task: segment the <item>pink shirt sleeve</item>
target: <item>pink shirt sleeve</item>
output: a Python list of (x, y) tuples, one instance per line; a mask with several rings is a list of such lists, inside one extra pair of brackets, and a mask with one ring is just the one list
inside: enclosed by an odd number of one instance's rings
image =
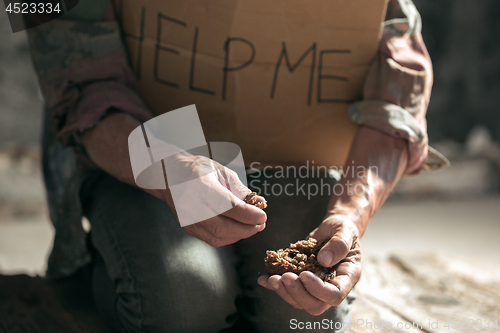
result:
[(45, 25), (30, 30), (28, 36), (31, 54), (35, 70), (38, 75), (41, 89), (48, 107), (51, 110), (58, 137), (64, 145), (71, 144), (73, 135), (94, 127), (110, 110), (128, 113), (143, 122), (149, 120), (153, 115), (138, 93), (135, 77), (128, 63), (126, 51), (122, 42), (120, 25), (114, 18), (112, 8), (109, 4), (101, 22), (72, 21), (60, 19)]
[(408, 143), (409, 158), (405, 174), (418, 174), (425, 166), (428, 155), (428, 142), (426, 121), (425, 117), (430, 97), (433, 77), (431, 60), (427, 51), (420, 32), (421, 23), (419, 14), (411, 1), (391, 1), (388, 6), (388, 11), (378, 53), (370, 69), (365, 82), (362, 101), (353, 103), (349, 109), (349, 117), (358, 124), (370, 127), (397, 138), (405, 139)]

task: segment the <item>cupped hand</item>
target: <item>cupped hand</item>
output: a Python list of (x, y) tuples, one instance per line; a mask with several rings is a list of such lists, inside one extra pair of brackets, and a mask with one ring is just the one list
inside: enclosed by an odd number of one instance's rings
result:
[(312, 231), (309, 236), (321, 241), (329, 239), (320, 251), (318, 257), (319, 263), (325, 267), (336, 266), (336, 277), (332, 280), (325, 282), (309, 271), (302, 272), (298, 275), (288, 272), (282, 275), (275, 275), (271, 276), (265, 275), (259, 277), (258, 282), (261, 286), (274, 291), (284, 300), (297, 309), (303, 309), (312, 315), (320, 315), (332, 306), (337, 306), (343, 301), (358, 281), (361, 274), (361, 254), (358, 229), (350, 219), (344, 216), (334, 215), (324, 220), (319, 227)]

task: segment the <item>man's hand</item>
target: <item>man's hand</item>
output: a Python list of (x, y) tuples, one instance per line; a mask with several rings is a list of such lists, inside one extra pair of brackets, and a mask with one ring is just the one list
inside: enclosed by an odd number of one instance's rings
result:
[[(219, 215), (185, 227), (187, 233), (215, 247), (233, 243), (243, 238), (247, 238), (264, 229), (267, 217), (264, 211), (260, 209), (245, 203), (241, 200), (251, 191), (242, 184), (236, 174), (231, 170), (205, 157), (195, 156), (186, 153), (164, 160), (167, 168), (174, 173), (173, 178), (179, 182), (203, 178), (198, 187), (185, 189), (184, 202), (180, 205), (174, 202), (169, 190), (143, 190), (166, 202), (173, 211), (177, 208), (189, 210), (211, 209), (210, 204), (217, 206), (222, 201), (217, 199), (230, 200), (234, 204), (233, 208)], [(136, 186), (129, 157), (128, 136), (141, 123), (131, 116), (123, 113), (111, 113), (95, 127), (79, 135), (86, 149), (91, 160), (99, 167), (123, 182)], [(162, 148), (169, 149), (168, 144), (162, 143)]]
[[(172, 169), (177, 168), (182, 175), (177, 174), (177, 178), (194, 179), (200, 179), (192, 188), (185, 188), (186, 195), (181, 196), (187, 199), (183, 201), (181, 197), (175, 203), (176, 212), (181, 209), (204, 211), (219, 211), (217, 205), (228, 200), (232, 202), (233, 208), (206, 220), (183, 227), (188, 234), (201, 240), (214, 247), (218, 247), (234, 243), (264, 230), (267, 217), (264, 211), (254, 206), (247, 204), (241, 200), (251, 192), (239, 179), (235, 172), (203, 156), (184, 155), (174, 161), (177, 165)], [(262, 202), (265, 198), (258, 197)]]
[(344, 188), (341, 195), (333, 195), (328, 206), (326, 217), (319, 227), (312, 231), (309, 236), (321, 241), (329, 239), (318, 255), (319, 263), (330, 268), (338, 263), (337, 275), (332, 281), (324, 282), (310, 272), (303, 272), (298, 276), (292, 273), (286, 273), (281, 276), (261, 276), (258, 280), (259, 284), (270, 290), (274, 290), (286, 301), (296, 308), (303, 309), (313, 315), (319, 315), (330, 307), (340, 304), (358, 281), (361, 274), (361, 256), (359, 240), (373, 214), (378, 210), (406, 169), (408, 156), (407, 149), (407, 143), (403, 140), (394, 138), (366, 127), (359, 127), (353, 143), (346, 164), (357, 170), (365, 170), (365, 172), (348, 173), (337, 183)]
[(326, 218), (322, 224), (308, 235), (320, 241), (330, 239), (320, 251), (318, 257), (320, 264), (326, 267), (336, 266), (336, 276), (332, 281), (324, 282), (311, 272), (305, 271), (298, 275), (289, 272), (282, 275), (262, 276), (258, 279), (258, 283), (269, 290), (273, 290), (287, 302), (297, 309), (303, 309), (312, 315), (320, 315), (330, 307), (339, 305), (345, 298), (360, 278), (361, 272), (361, 255), (357, 228), (350, 220), (343, 216), (336, 215)]

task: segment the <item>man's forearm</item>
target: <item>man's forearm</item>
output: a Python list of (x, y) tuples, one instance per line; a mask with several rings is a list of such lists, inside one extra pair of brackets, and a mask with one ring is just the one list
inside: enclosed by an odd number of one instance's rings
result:
[[(144, 189), (144, 191), (166, 202), (176, 216), (179, 223), (189, 235), (199, 239), (214, 247), (232, 244), (241, 239), (247, 238), (265, 229), (266, 215), (263, 210), (251, 205), (247, 205), (241, 199), (250, 191), (239, 180), (235, 173), (230, 173), (223, 167), (214, 171), (214, 163), (207, 163), (207, 159), (185, 153), (181, 153), (171, 161), (176, 165), (173, 169), (174, 179), (181, 180), (186, 179), (190, 180), (204, 178), (203, 182), (190, 182), (193, 186), (185, 188), (182, 196), (177, 196), (175, 204), (169, 189), (162, 189), (154, 190)], [(102, 120), (93, 128), (84, 132), (79, 136), (90, 158), (97, 166), (123, 182), (136, 186), (129, 155), (128, 144), (128, 138), (131, 132), (142, 124), (131, 116), (124, 113), (112, 113)], [(218, 210), (222, 201), (226, 207), (233, 203), (241, 202), (228, 210)], [(168, 153), (180, 151), (177, 147), (163, 143), (163, 148), (171, 149)], [(162, 145), (161, 141), (154, 137), (148, 137), (150, 145), (154, 139), (157, 145)], [(231, 184), (231, 190), (225, 187), (226, 182)], [(210, 177), (205, 177), (207, 170), (211, 171)], [(257, 200), (264, 201), (263, 197)], [(213, 215), (214, 210), (218, 215)]]
[[(128, 146), (128, 137), (133, 130), (142, 124), (130, 114), (116, 112), (110, 114), (101, 121), (95, 127), (80, 134), (80, 138), (91, 160), (100, 168), (121, 181), (131, 185), (136, 186), (130, 161)], [(170, 204), (172, 203), (168, 191), (162, 190), (144, 190), (156, 197), (166, 201)]]
[(135, 186), (131, 165), (129, 160), (128, 143), (128, 136), (141, 123), (132, 116), (122, 113), (112, 113), (105, 118), (95, 127), (80, 134), (80, 138), (91, 160), (99, 167), (121, 181)]
[(407, 144), (405, 140), (392, 137), (370, 128), (362, 126), (358, 130), (354, 140), (346, 163), (343, 170), (344, 177), (338, 182), (343, 190), (341, 196), (334, 195), (329, 204), (327, 215), (339, 214), (347, 217), (356, 224), (361, 237), (370, 219), (382, 205), (398, 181), (403, 175), (406, 168), (408, 157)]
[[(329, 204), (327, 215), (339, 214), (350, 218), (356, 225), (360, 235), (362, 235), (370, 219), (382, 205), (397, 182), (402, 176), (406, 168), (408, 156), (406, 141), (392, 137), (367, 127), (362, 126), (358, 130), (352, 145), (346, 164), (343, 169), (344, 177), (340, 180), (339, 185), (343, 189), (341, 195), (332, 197)], [(128, 150), (128, 135), (141, 123), (132, 116), (122, 113), (111, 113), (94, 128), (84, 132), (80, 136), (90, 158), (96, 165), (116, 178), (136, 187), (131, 167)], [(164, 200), (166, 194), (164, 190), (146, 190), (151, 194)]]

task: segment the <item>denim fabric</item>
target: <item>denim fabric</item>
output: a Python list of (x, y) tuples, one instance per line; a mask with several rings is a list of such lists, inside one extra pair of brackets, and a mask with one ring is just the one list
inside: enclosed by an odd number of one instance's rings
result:
[[(94, 260), (93, 287), (96, 304), (105, 317), (120, 332), (216, 332), (229, 327), (242, 315), (256, 332), (290, 332), (290, 320), (295, 319), (300, 322), (330, 320), (349, 323), (353, 298), (353, 293), (340, 305), (330, 309), (316, 318), (303, 310), (294, 309), (273, 292), (257, 285), (257, 277), (265, 273), (264, 259), (266, 250), (286, 247), (291, 243), (303, 238), (320, 223), (325, 211), (329, 195), (315, 196), (309, 200), (304, 196), (268, 195), (268, 222), (265, 230), (250, 238), (222, 248), (214, 248), (201, 241), (190, 236), (180, 227), (169, 207), (162, 201), (140, 190), (120, 182), (104, 173), (83, 193), (84, 211), (92, 226), (91, 241), (98, 254)], [(265, 179), (273, 184), (296, 183), (296, 179)], [(333, 178), (323, 178), (324, 182), (335, 183)], [(320, 180), (298, 180), (310, 184)]]

